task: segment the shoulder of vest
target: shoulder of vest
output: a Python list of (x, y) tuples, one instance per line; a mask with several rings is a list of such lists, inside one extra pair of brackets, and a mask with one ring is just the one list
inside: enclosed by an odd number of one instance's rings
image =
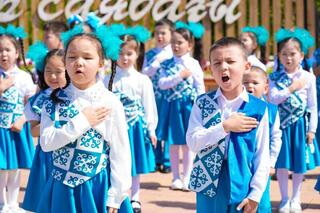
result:
[(266, 107), (267, 109), (267, 103), (264, 101), (250, 94), (248, 94), (249, 96), (249, 104), (253, 106), (255, 108), (260, 110), (261, 108), (261, 112), (262, 110), (264, 114)]

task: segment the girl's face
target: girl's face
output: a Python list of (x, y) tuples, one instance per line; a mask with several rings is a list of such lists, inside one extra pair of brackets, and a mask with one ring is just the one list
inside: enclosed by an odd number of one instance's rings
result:
[[(118, 58), (117, 64), (120, 68), (125, 69), (127, 69), (131, 67), (135, 64), (138, 57), (138, 55), (134, 47), (132, 45), (134, 44), (127, 43), (122, 46), (119, 59)], [(129, 42), (131, 42), (130, 40)]]
[(2, 36), (0, 40), (0, 66), (2, 69), (6, 71), (12, 69), (16, 64), (16, 62), (19, 56), (19, 54), (15, 47), (15, 46), (9, 38), (5, 36)]
[(63, 62), (63, 58), (55, 55), (49, 58), (45, 67), (44, 74), (44, 78), (47, 85), (52, 89), (62, 88), (66, 85), (66, 81), (65, 66)]
[(103, 65), (103, 59), (101, 59), (98, 53), (98, 47), (96, 43), (88, 38), (84, 37), (80, 37), (71, 41), (66, 51), (66, 60), (65, 58), (67, 72), (70, 77), (71, 81), (75, 87), (83, 90), (88, 88), (96, 83), (96, 78), (98, 71)]
[(242, 33), (240, 36), (240, 40), (243, 44), (249, 55), (253, 54), (255, 50), (256, 50), (258, 45), (257, 45), (256, 41), (253, 40), (249, 33)]
[(283, 65), (284, 66), (286, 71), (289, 73), (295, 72), (300, 66), (301, 61), (303, 60), (304, 54), (300, 49), (300, 45), (299, 43), (295, 41), (289, 40), (290, 41), (286, 42), (282, 48), (279, 53), (279, 57), (280, 61)]
[(44, 42), (48, 48), (49, 50), (56, 49), (63, 49), (63, 46), (61, 41), (59, 37), (60, 36), (57, 36), (54, 32), (50, 31), (45, 31), (44, 34)]
[(162, 48), (170, 44), (171, 40), (171, 32), (169, 26), (164, 25), (160, 25), (155, 28), (155, 36), (156, 42), (158, 47)]
[(171, 45), (172, 43), (172, 48), (174, 55), (180, 57), (186, 54), (191, 51), (192, 47), (192, 44), (187, 41), (182, 35), (176, 32), (174, 32), (172, 38)]

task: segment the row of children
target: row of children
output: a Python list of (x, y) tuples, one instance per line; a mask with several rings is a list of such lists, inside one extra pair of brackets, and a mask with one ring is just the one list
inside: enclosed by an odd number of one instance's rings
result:
[[(144, 57), (143, 44), (151, 35), (142, 27), (126, 28), (121, 25), (105, 27), (92, 17), (85, 22), (78, 17), (73, 17), (73, 29), (62, 34), (62, 43), (50, 29), (45, 34), (45, 41), (55, 40), (54, 50), (50, 50), (50, 45), (37, 44), (30, 48), (30, 57), (35, 61), (38, 77), (39, 93), (28, 99), (36, 91), (30, 77), (15, 66), (20, 50), (15, 38), (23, 39), (22, 29), (10, 26), (0, 30), (1, 69), (3, 77), (0, 82), (3, 104), (1, 116), (8, 119), (2, 128), (3, 134), (3, 161), (1, 183), (2, 196), (0, 200), (3, 212), (20, 211), (17, 202), (19, 187), (19, 168), (30, 168), (33, 155), (32, 141), (27, 124), (22, 129), (25, 119), (30, 121), (32, 136), (41, 138), (33, 162), (23, 206), (26, 210), (41, 212), (106, 212), (108, 207), (109, 212), (141, 212), (141, 205), (139, 201), (140, 175), (154, 171), (155, 167), (153, 144), (158, 146), (157, 163), (163, 163), (163, 170), (169, 167), (169, 153), (173, 178), (172, 188), (187, 190), (191, 189), (197, 191), (197, 211), (202, 212), (227, 210), (234, 211), (242, 207), (247, 211), (255, 210), (265, 190), (270, 166), (276, 164), (282, 197), (281, 210), (301, 210), (300, 199), (302, 175), (313, 160), (314, 166), (320, 164), (318, 146), (313, 141), (317, 123), (315, 80), (313, 75), (300, 69), (300, 62), (303, 58), (304, 43), (290, 31), (279, 39), (279, 57), (284, 69), (279, 70), (270, 76), (269, 101), (279, 105), (280, 120), (275, 106), (264, 102), (267, 98), (267, 76), (264, 71), (254, 70), (247, 61), (248, 52), (237, 39), (225, 38), (216, 42), (209, 51), (212, 73), (219, 87), (217, 91), (202, 95), (204, 91), (203, 75), (200, 65), (190, 54), (194, 44), (194, 38), (200, 39), (204, 29), (198, 25), (178, 22), (175, 29), (170, 21), (162, 20), (155, 25), (157, 47), (147, 52)], [(294, 188), (291, 204), (287, 194), (288, 170), (293, 171)], [(105, 58), (112, 60), (112, 72), (104, 77), (99, 74), (104, 68)], [(179, 169), (179, 147), (183, 149), (183, 177), (181, 181)], [(190, 149), (197, 154), (192, 173), (193, 154), (186, 145), (186, 137)], [(131, 204), (126, 197), (132, 181)], [(309, 143), (314, 145), (312, 150), (300, 141), (307, 141), (306, 136)], [(255, 36), (249, 29), (242, 36)], [(306, 165), (306, 148), (310, 149)], [(152, 82), (138, 70), (149, 76)], [(276, 159), (281, 147), (280, 158)], [(252, 92), (258, 99), (247, 93)], [(7, 106), (13, 106), (9, 112)], [(270, 200), (267, 206), (270, 212)]]

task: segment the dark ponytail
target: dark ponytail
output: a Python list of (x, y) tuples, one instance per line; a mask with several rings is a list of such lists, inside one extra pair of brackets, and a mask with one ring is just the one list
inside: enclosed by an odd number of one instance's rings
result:
[(137, 60), (137, 70), (140, 72), (142, 70), (144, 59), (145, 51), (145, 47), (144, 43), (140, 42), (139, 43), (139, 54)]
[(268, 60), (267, 61), (266, 50), (266, 46), (265, 45), (261, 45), (260, 48), (260, 54), (261, 52), (260, 56), (260, 60), (261, 60), (263, 64), (266, 64)]
[(197, 60), (198, 60), (199, 63), (201, 63), (202, 58), (203, 60), (202, 48), (203, 44), (202, 46), (202, 40), (200, 39), (194, 38), (195, 44), (194, 42), (194, 46), (193, 57)]
[(23, 39), (19, 38), (18, 37), (18, 41), (20, 45), (21, 54), (24, 66), (28, 73), (31, 75), (33, 82), (36, 82), (36, 78), (35, 74), (31, 71), (29, 69), (26, 62), (25, 57), (24, 46)]
[(114, 79), (116, 72), (116, 61), (112, 61), (111, 66), (111, 74), (108, 84), (108, 90), (112, 92), (112, 87)]

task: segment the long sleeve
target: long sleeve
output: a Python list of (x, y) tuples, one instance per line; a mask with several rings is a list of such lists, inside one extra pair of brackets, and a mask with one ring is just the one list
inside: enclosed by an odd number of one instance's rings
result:
[(108, 207), (119, 208), (122, 202), (128, 194), (128, 190), (130, 189), (131, 185), (131, 157), (130, 146), (127, 131), (127, 126), (123, 107), (120, 101), (114, 100), (113, 118), (112, 123), (113, 123), (112, 128), (110, 147), (110, 153), (111, 181), (111, 185), (108, 191), (108, 195), (107, 204)]
[(149, 65), (145, 56), (143, 66), (142, 73), (149, 76), (150, 77), (154, 76), (154, 75), (160, 67), (160, 62), (157, 60), (155, 60), (151, 63)]
[(269, 86), (270, 90), (269, 95), (269, 101), (274, 104), (280, 104), (286, 100), (290, 95), (288, 88), (286, 88), (282, 90), (280, 90), (276, 87), (275, 82), (269, 79)]
[(164, 90), (169, 89), (174, 87), (184, 80), (180, 75), (179, 72), (176, 74), (171, 76), (167, 76), (165, 73), (165, 70), (161, 69), (160, 74), (160, 78), (158, 84), (160, 89)]
[(222, 123), (219, 124), (211, 127), (207, 129), (202, 124), (201, 111), (197, 105), (196, 102), (193, 106), (190, 117), (189, 122), (188, 129), (186, 134), (186, 138), (187, 144), (191, 151), (195, 152), (196, 153), (209, 146), (217, 144), (220, 140), (226, 137), (227, 135), (223, 128)]
[(143, 87), (142, 92), (143, 90), (142, 97), (142, 106), (143, 104), (145, 110), (145, 114), (147, 125), (148, 130), (150, 135), (155, 135), (155, 131), (157, 126), (158, 120), (158, 116), (154, 93), (152, 83), (149, 78), (148, 78), (145, 76), (143, 76), (142, 83), (143, 83)]
[(257, 202), (260, 202), (262, 196), (265, 190), (269, 175), (270, 168), (269, 143), (269, 131), (268, 118), (268, 114), (267, 109), (260, 123), (257, 130), (256, 139), (257, 143), (255, 155), (253, 161), (253, 176), (250, 182), (250, 190), (248, 198)]
[(199, 64), (197, 62), (197, 65), (196, 65), (194, 70), (192, 70), (193, 74), (193, 78), (194, 82), (193, 85), (197, 92), (197, 95), (201, 95), (201, 94), (205, 93), (205, 89), (204, 80), (203, 72)]
[(308, 131), (315, 133), (317, 129), (318, 120), (317, 103), (317, 98), (316, 83), (316, 79), (314, 75), (310, 75), (310, 86), (308, 87), (307, 94), (307, 107), (310, 113), (309, 127)]
[(64, 125), (60, 128), (56, 128), (53, 121), (51, 120), (49, 116), (45, 111), (44, 105), (43, 112), (41, 116), (40, 137), (40, 144), (43, 151), (47, 152), (51, 151), (56, 150), (74, 141), (90, 128), (90, 124), (84, 114), (81, 112), (77, 115), (71, 119)]
[(275, 121), (270, 130), (270, 141), (270, 163), (272, 168), (274, 168), (281, 148), (282, 142), (281, 138), (282, 134), (282, 132), (280, 129), (280, 119), (278, 111), (275, 118)]

